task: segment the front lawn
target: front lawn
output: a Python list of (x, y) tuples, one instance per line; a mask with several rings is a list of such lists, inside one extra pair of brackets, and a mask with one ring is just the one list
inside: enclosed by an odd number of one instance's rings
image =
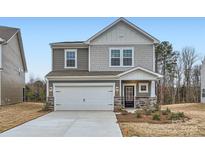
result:
[[(173, 112), (177, 113), (182, 112), (185, 114), (186, 120), (173, 121), (167, 121), (162, 119), (161, 122), (154, 122), (154, 124), (151, 118), (148, 120), (142, 118), (144, 117), (141, 117), (141, 120), (137, 120), (134, 116), (130, 122), (129, 118), (123, 121), (122, 119), (125, 119), (130, 114), (125, 114), (123, 118), (121, 117), (119, 120), (119, 115), (117, 115), (119, 124), (123, 134), (123, 136), (158, 136), (205, 136), (205, 104), (192, 103), (186, 104), (182, 104), (166, 105), (161, 107), (165, 110), (168, 107)], [(134, 119), (137, 121), (132, 121)]]
[(44, 115), (48, 113), (50, 111), (43, 111), (43, 103), (37, 103), (27, 102), (23, 102), (25, 103), (13, 104), (15, 105), (1, 106), (0, 109), (0, 133), (24, 123), (31, 120)]

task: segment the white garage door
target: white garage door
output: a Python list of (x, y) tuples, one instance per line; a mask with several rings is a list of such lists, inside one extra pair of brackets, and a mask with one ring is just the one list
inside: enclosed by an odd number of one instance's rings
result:
[(114, 102), (113, 88), (113, 84), (107, 84), (109, 85), (103, 84), (98, 85), (96, 84), (84, 84), (77, 85), (73, 84), (68, 86), (62, 85), (55, 85), (54, 91), (55, 109), (56, 110), (113, 110)]

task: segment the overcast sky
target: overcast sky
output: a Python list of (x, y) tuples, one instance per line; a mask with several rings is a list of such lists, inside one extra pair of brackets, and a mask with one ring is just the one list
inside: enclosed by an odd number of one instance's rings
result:
[[(21, 30), (25, 53), (28, 67), (28, 72), (26, 77), (28, 81), (28, 79), (31, 74), (35, 77), (43, 78), (51, 69), (51, 51), (49, 43), (53, 42), (68, 41), (82, 41), (86, 40), (93, 35), (103, 28), (117, 19), (118, 18), (109, 18), (104, 18), (0, 18), (0, 25), (20, 28)], [(138, 18), (125, 18), (127, 19), (141, 28), (155, 37), (162, 41), (166, 40), (172, 43), (175, 50), (181, 51), (183, 47), (189, 46), (195, 48), (199, 57), (198, 63), (205, 55), (205, 18)]]

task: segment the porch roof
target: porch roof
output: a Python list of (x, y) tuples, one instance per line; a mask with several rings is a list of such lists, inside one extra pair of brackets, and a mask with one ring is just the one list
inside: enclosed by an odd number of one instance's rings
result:
[(136, 67), (134, 68), (124, 72), (120, 71), (97, 71), (90, 72), (87, 70), (66, 70), (52, 71), (46, 75), (46, 78), (50, 78), (61, 79), (59, 78), (73, 79), (80, 78), (78, 79), (91, 78), (89, 79), (97, 78), (101, 78), (103, 79), (108, 77), (111, 79), (119, 80), (117, 79), (124, 80), (158, 80), (163, 76), (159, 74), (143, 68), (141, 67)]
[(136, 67), (134, 68), (124, 72), (117, 75), (121, 80), (158, 80), (163, 77), (163, 76), (150, 70), (140, 67)]

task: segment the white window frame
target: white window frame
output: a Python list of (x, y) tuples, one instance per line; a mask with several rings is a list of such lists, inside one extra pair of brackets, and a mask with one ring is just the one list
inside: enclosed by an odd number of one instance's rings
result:
[[(65, 49), (64, 52), (64, 68), (68, 69), (72, 68), (70, 69), (74, 68), (77, 68), (77, 49)], [(75, 66), (73, 67), (68, 67), (67, 64), (67, 53), (69, 52), (74, 52), (75, 54)]]
[[(109, 67), (121, 67), (121, 48), (110, 48), (109, 51)], [(120, 52), (120, 58), (119, 56), (120, 60), (120, 65), (118, 66), (112, 66), (111, 63), (111, 57), (112, 59), (111, 54), (112, 49), (113, 50), (119, 50)]]
[[(118, 47), (114, 48), (109, 48), (109, 67), (134, 67), (134, 48), (132, 47), (123, 47), (119, 48)], [(123, 50), (132, 50), (132, 65), (130, 66), (124, 66), (123, 63)], [(118, 66), (112, 66), (111, 63), (111, 57), (112, 59), (111, 55), (111, 51), (113, 50), (120, 50), (120, 65)]]
[[(149, 91), (149, 83), (139, 83), (139, 93), (148, 93)], [(141, 88), (141, 86), (146, 86), (146, 91), (142, 91)]]

